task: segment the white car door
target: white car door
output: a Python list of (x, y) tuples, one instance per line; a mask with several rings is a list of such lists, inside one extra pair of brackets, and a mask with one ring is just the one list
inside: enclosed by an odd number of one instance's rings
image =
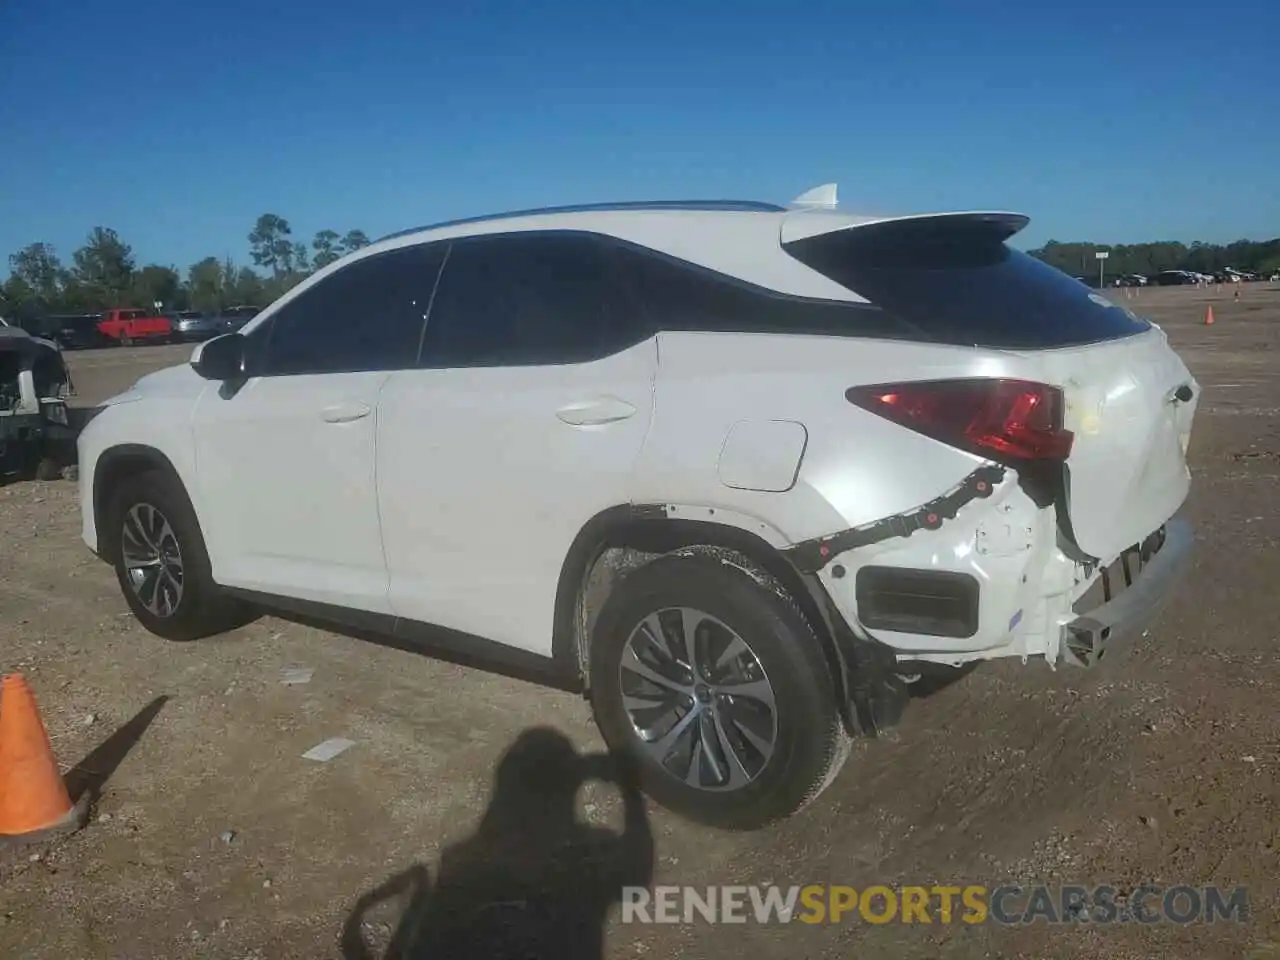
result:
[(216, 581), (226, 586), (378, 613), (390, 613), (375, 482), (375, 429), (378, 394), (394, 370), (414, 366), (427, 306), (444, 251), (419, 245), (364, 257), (319, 278), (246, 335), (247, 381), (206, 390), (193, 415), (201, 517)]
[(587, 233), (524, 234), (469, 238), (452, 243), (434, 298), (418, 370), (394, 373), (380, 395), (378, 415), (378, 483), (392, 607), (398, 617), (452, 628), (539, 654), (551, 653), (553, 611), (561, 566), (576, 534), (600, 510), (630, 502), (633, 472), (650, 423), (657, 349), (613, 275), (611, 247)]

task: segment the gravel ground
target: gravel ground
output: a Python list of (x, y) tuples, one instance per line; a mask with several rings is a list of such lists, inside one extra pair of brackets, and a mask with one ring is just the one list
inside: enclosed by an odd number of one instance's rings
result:
[[(1280, 384), (1273, 350), (1280, 347), (1280, 290), (1256, 283), (1241, 294), (1178, 288), (1143, 291), (1137, 305), (1164, 325), (1205, 389), (1191, 453), (1195, 483), (1188, 509), (1200, 539), (1193, 572), (1149, 634), (1094, 672), (995, 662), (913, 706), (896, 733), (857, 745), (841, 777), (811, 808), (787, 823), (753, 835), (725, 835), (694, 826), (649, 806), (651, 840), (609, 840), (625, 816), (615, 789), (594, 781), (577, 791), (577, 829), (531, 798), (493, 791), (495, 769), (509, 747), (531, 728), (553, 728), (586, 753), (602, 749), (582, 699), (492, 674), (270, 618), (196, 645), (167, 644), (142, 631), (128, 614), (111, 574), (78, 540), (77, 490), (68, 481), (0, 487), (0, 669), (27, 673), (72, 786), (96, 796), (91, 825), (73, 837), (0, 860), (0, 956), (19, 958), (298, 958), (379, 956), (395, 930), (485, 901), (479, 894), (434, 903), (415, 887), (447, 875), (477, 891), (492, 882), (522, 891), (508, 909), (531, 911), (539, 888), (554, 901), (560, 933), (577, 923), (589, 942), (602, 920), (601, 889), (627, 875), (663, 884), (1025, 884), (1246, 886), (1251, 916), (1247, 923), (1123, 925), (869, 924), (856, 917), (834, 925), (623, 925), (615, 908), (605, 921), (604, 955), (718, 957), (915, 957), (1280, 958), (1277, 798), (1280, 598)], [(146, 347), (70, 354), (81, 403), (96, 403), (148, 371), (185, 360), (190, 348)], [(334, 736), (356, 744), (326, 764), (301, 759), (302, 752)], [(555, 737), (545, 733), (520, 741), (535, 763), (555, 764)], [(577, 859), (547, 861), (548, 837), (581, 840)], [(306, 684), (281, 684), (282, 670), (299, 665), (315, 671)], [(592, 948), (561, 939), (557, 956), (592, 956)], [(1210, 302), (1218, 323), (1201, 323)]]

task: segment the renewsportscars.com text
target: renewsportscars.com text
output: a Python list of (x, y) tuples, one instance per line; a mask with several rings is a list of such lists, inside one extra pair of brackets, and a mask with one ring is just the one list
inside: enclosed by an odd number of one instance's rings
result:
[(695, 922), (776, 924), (783, 923), (832, 924), (846, 922), (921, 924), (948, 923), (1051, 924), (1123, 924), (1245, 922), (1250, 918), (1246, 889), (1209, 886), (1145, 886), (1123, 891), (1113, 886), (928, 885), (870, 886), (860, 890), (850, 886), (817, 884), (802, 886), (624, 887), (621, 918), (624, 923), (690, 924)]

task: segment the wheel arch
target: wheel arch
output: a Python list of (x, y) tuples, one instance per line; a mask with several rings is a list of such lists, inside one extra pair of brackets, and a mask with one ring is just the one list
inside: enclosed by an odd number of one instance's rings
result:
[(115, 550), (114, 533), (105, 520), (111, 496), (125, 479), (150, 471), (159, 471), (167, 474), (186, 492), (189, 502), (192, 498), (180, 473), (168, 456), (157, 448), (146, 444), (124, 443), (109, 447), (98, 458), (94, 469), (92, 495), (93, 517), (98, 544), (98, 555), (105, 557), (112, 556)]
[[(831, 608), (825, 592), (815, 576), (801, 573), (764, 534), (780, 540), (775, 531), (745, 517), (714, 510), (697, 511), (719, 519), (689, 519), (690, 511), (655, 504), (613, 506), (595, 515), (582, 528), (567, 553), (560, 572), (555, 603), (553, 634), (553, 657), (559, 670), (580, 681), (584, 691), (588, 686), (590, 631), (594, 612), (626, 573), (654, 558), (688, 547), (710, 547), (733, 551), (779, 582), (789, 593), (813, 627), (828, 662), (841, 714), (851, 732), (858, 725), (850, 705), (847, 668), (853, 662), (848, 631)], [(604, 595), (594, 598), (588, 597), (598, 572), (607, 578)], [(609, 569), (599, 570), (603, 559)]]

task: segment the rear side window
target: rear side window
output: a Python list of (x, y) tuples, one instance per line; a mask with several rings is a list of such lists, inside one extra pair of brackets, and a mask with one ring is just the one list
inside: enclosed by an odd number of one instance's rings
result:
[(618, 281), (610, 245), (588, 233), (560, 232), (481, 236), (453, 242), (434, 298), (420, 365), (433, 368), (580, 363), (600, 359), (632, 346), (649, 336), (638, 323), (638, 313)]
[(897, 318), (868, 304), (801, 298), (773, 291), (646, 249), (620, 243), (615, 254), (631, 291), (644, 310), (647, 324), (654, 330), (747, 333), (807, 334), (811, 335), (918, 338), (917, 333)]
[(444, 255), (444, 245), (421, 245), (398, 249), (359, 259), (330, 275), (288, 302), (251, 336), (248, 354), (254, 375), (277, 376), (405, 369), (414, 367), (424, 323)]
[(1004, 244), (1011, 230), (1007, 223), (996, 219), (947, 217), (888, 222), (825, 234), (787, 244), (785, 250), (803, 263), (862, 296), (881, 309), (917, 329), (936, 342), (1004, 348), (1047, 348), (1089, 343), (1134, 335), (1150, 328), (1148, 323), (1086, 288), (1078, 280)]

